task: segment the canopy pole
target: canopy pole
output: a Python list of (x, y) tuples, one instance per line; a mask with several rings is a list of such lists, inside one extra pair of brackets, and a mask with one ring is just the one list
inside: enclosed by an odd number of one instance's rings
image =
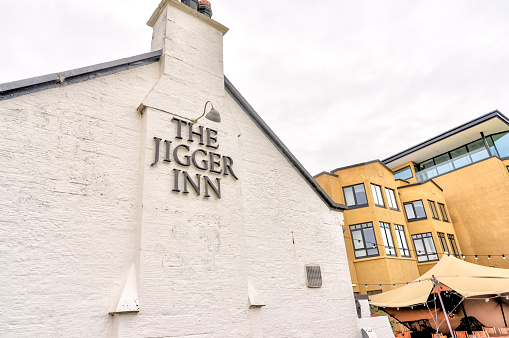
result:
[(449, 320), (447, 311), (446, 310), (441, 296), (440, 291), (438, 287), (437, 281), (434, 275), (432, 275), (432, 279), (436, 290), (440, 301), (445, 318), (447, 322), (449, 330), (451, 335), (454, 335), (451, 325)]
[(461, 303), (461, 307), (464, 315), (464, 317), (468, 326), (470, 333), (473, 331), (472, 328), (469, 318), (467, 314), (463, 303)]
[(503, 308), (503, 302), (500, 298), (499, 300), (499, 304), (501, 308), (502, 315), (504, 320), (504, 324), (506, 328), (507, 326), (507, 324)]

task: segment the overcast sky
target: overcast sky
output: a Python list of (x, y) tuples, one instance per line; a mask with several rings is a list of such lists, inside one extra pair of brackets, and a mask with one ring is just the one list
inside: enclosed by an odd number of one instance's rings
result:
[[(509, 116), (509, 1), (505, 0), (352, 0), (312, 1), (308, 0), (268, 1), (211, 0), (215, 20), (230, 28), (224, 39), (225, 74), (308, 170), (313, 174), (356, 163), (385, 158), (449, 129), (496, 109)], [(150, 52), (151, 30), (146, 23), (160, 0), (3, 0), (0, 16), (0, 83), (62, 71)]]

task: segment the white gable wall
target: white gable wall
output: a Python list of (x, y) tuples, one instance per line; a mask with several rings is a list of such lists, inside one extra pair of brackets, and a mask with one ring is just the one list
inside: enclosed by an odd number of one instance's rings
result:
[[(269, 337), (356, 337), (358, 333), (352, 323), (356, 323), (356, 315), (342, 230), (343, 216), (341, 212), (330, 210), (308, 184), (264, 134), (240, 108), (229, 95), (227, 102), (236, 118), (240, 134), (239, 138), (241, 166), (244, 179), (242, 184), (247, 270), (248, 278), (264, 299), (266, 306), (261, 309), (264, 333)], [(306, 288), (304, 265), (317, 262), (322, 268), (323, 285), (320, 289)]]
[[(159, 63), (72, 85), (0, 102), (1, 171), (4, 181), (0, 186), (0, 265), (7, 267), (0, 272), (0, 294), (6, 306), (0, 309), (0, 336), (134, 337), (357, 337), (354, 303), (341, 229), (342, 213), (330, 209), (256, 125), (225, 91), (222, 69), (222, 31), (183, 10), (180, 3), (169, 0), (154, 28), (165, 35), (153, 45), (163, 44), (163, 56)], [(177, 164), (172, 151), (179, 144), (232, 157), (234, 171), (238, 178)], [(192, 119), (201, 115), (206, 100), (211, 100), (223, 119), (219, 124), (202, 118), (196, 125), (217, 130), (218, 150), (187, 140), (187, 127), (183, 127), (183, 140), (176, 139), (176, 116)], [(183, 179), (180, 175), (180, 192), (174, 192), (175, 169), (187, 172), (196, 181), (196, 174), (208, 176), (215, 184), (221, 177), (221, 197), (205, 198), (203, 176), (199, 197), (190, 186), (188, 195), (183, 193)], [(129, 288), (123, 295), (138, 295), (140, 313), (108, 315), (115, 310), (130, 271)], [(318, 263), (322, 267), (323, 287), (315, 289), (306, 288), (304, 266), (308, 263)], [(250, 309), (248, 283), (253, 286), (263, 307)], [(165, 162), (165, 140), (171, 141), (171, 162)], [(161, 138), (159, 162), (155, 164), (155, 137)], [(141, 102), (146, 105), (141, 114), (136, 111)]]
[(128, 275), (136, 253), (136, 236), (142, 118), (136, 110), (137, 105), (158, 79), (158, 63), (79, 83), (18, 97), (0, 102), (0, 265), (0, 337), (110, 337), (115, 334), (114, 319), (108, 315), (111, 305)]

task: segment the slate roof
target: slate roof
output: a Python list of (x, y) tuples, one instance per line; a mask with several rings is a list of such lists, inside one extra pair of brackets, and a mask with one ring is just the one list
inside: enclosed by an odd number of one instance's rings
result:
[(430, 139), (405, 150), (394, 155), (386, 159), (382, 160), (383, 163), (387, 164), (397, 160), (412, 153), (422, 149), (428, 146), (454, 135), (494, 118), (497, 118), (509, 126), (509, 119), (504, 115), (497, 110), (481, 116), (473, 120), (463, 124), (450, 130), (436, 136)]

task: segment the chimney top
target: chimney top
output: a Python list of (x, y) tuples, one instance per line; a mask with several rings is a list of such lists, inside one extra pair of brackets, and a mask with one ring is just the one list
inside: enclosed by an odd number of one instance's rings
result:
[(206, 0), (200, 0), (199, 2), (198, 11), (203, 14), (211, 18), (212, 16), (212, 11), (210, 2)]
[[(153, 27), (160, 16), (163, 12), (167, 5), (177, 8), (193, 16), (202, 21), (207, 23), (222, 32), (223, 36), (229, 29), (218, 22), (210, 18), (212, 14), (210, 7), (205, 9), (210, 11), (210, 16), (204, 12), (203, 15), (197, 10), (193, 10), (192, 6), (186, 5), (186, 2), (193, 2), (198, 3), (198, 0), (161, 0), (160, 4), (155, 10), (150, 18), (147, 23), (148, 26)], [(206, 3), (201, 6), (207, 6)], [(158, 49), (162, 46), (157, 46)]]

